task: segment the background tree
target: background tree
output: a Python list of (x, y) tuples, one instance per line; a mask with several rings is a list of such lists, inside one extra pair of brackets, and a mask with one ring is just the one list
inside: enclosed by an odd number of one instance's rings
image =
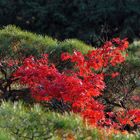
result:
[(24, 29), (39, 33), (46, 34), (62, 40), (66, 38), (77, 38), (85, 41), (90, 44), (95, 45), (100, 45), (103, 41), (117, 36), (124, 37), (128, 37), (130, 41), (136, 38), (140, 38), (140, 27), (139, 29), (140, 21), (140, 1), (138, 0), (96, 0), (93, 1), (89, 0), (70, 0), (72, 1), (64, 0), (33, 0), (35, 1), (29, 0), (0, 0), (0, 19), (1, 17), (0, 25), (1, 27), (5, 25), (12, 24), (19, 26)]

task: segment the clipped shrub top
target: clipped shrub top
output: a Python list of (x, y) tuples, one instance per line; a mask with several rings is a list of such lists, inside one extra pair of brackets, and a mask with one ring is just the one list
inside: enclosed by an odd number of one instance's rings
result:
[(88, 50), (92, 49), (92, 47), (86, 44), (81, 41), (74, 39), (70, 39), (63, 41), (65, 42), (60, 42), (55, 39), (52, 39), (51, 37), (39, 35), (30, 32), (24, 31), (23, 31), (15, 26), (11, 25), (9, 25), (0, 30), (0, 57), (10, 57), (15, 58), (23, 56), (23, 57), (27, 57), (31, 55), (36, 56), (40, 56), (40, 54), (44, 53), (48, 53), (54, 55), (58, 55), (57, 58), (59, 58), (61, 53), (64, 52), (73, 52), (73, 50), (77, 50), (82, 52), (83, 53), (87, 53), (88, 51)]
[(56, 45), (57, 47), (58, 41), (51, 38), (52, 37), (38, 35), (25, 31), (24, 31), (14, 26), (10, 25), (8, 26), (7, 26), (3, 29), (0, 30), (0, 55), (1, 57), (8, 56), (8, 55), (13, 57), (16, 53), (16, 56), (24, 56), (26, 57), (30, 55), (34, 55), (36, 56), (40, 54), (40, 53), (44, 53), (47, 52), (47, 53), (53, 49)]
[(84, 54), (88, 52), (89, 50), (93, 49), (91, 46), (86, 44), (82, 41), (75, 39), (68, 39), (64, 40), (64, 41), (60, 43), (60, 47), (63, 49), (66, 49), (66, 51), (68, 50), (70, 51), (67, 51), (72, 53), (74, 49), (76, 49)]

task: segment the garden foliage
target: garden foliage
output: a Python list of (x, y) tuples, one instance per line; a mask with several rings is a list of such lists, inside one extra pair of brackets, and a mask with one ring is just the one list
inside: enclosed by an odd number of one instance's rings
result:
[[(0, 52), (1, 57), (0, 70), (1, 74), (0, 81), (0, 99), (15, 101), (21, 99), (31, 103), (35, 100), (42, 103), (45, 106), (62, 113), (66, 111), (68, 112), (72, 111), (82, 115), (90, 124), (95, 125), (111, 127), (114, 127), (118, 129), (131, 131), (139, 128), (139, 122), (138, 120), (139, 110), (131, 110), (139, 106), (139, 96), (133, 92), (136, 88), (139, 82), (138, 78), (140, 74), (139, 69), (139, 54), (137, 54), (139, 48), (139, 44), (134, 42), (128, 49), (129, 56), (126, 57), (126, 61), (124, 62), (126, 54), (124, 50), (128, 47), (128, 43), (126, 40), (114, 39), (105, 43), (101, 48), (97, 49), (92, 48), (84, 43), (74, 39), (68, 39), (62, 42), (46, 37), (23, 31), (13, 26), (8, 26), (1, 30), (0, 31), (1, 41)], [(123, 117), (125, 112), (135, 116), (133, 119), (129, 116), (122, 120), (118, 117), (122, 115)], [(122, 111), (123, 113), (119, 115), (118, 111)], [(21, 82), (19, 85), (19, 78)]]
[(88, 45), (87, 45), (81, 41), (76, 40), (67, 40), (63, 42), (60, 42), (47, 36), (43, 36), (34, 34), (26, 31), (22, 31), (22, 30), (14, 26), (9, 25), (3, 29), (0, 30), (0, 81), (0, 98), (8, 100), (10, 99), (13, 100), (17, 100), (18, 98), (17, 92), (21, 96), (23, 92), (23, 94), (22, 98), (24, 98), (25, 93), (29, 91), (25, 89), (16, 90), (15, 85), (16, 84), (18, 79), (11, 80), (12, 78), (12, 73), (21, 65), (23, 60), (27, 57), (31, 56), (40, 57), (42, 53), (48, 53), (49, 55), (49, 60), (53, 63), (60, 69), (62, 69), (69, 66), (71, 64), (69, 63), (64, 63), (60, 61), (61, 53), (64, 52), (68, 52), (72, 53), (74, 49), (75, 50), (83, 52), (81, 53), (87, 52), (87, 51), (92, 49), (92, 47)]
[(51, 37), (33, 34), (33, 33), (25, 31), (22, 31), (21, 29), (11, 25), (10, 25), (0, 30), (0, 57), (2, 58), (23, 59), (31, 55), (37, 57), (41, 55), (39, 54), (46, 53), (54, 55), (56, 56), (52, 59), (52, 62), (55, 58), (55, 57), (59, 58), (62, 52), (67, 52), (72, 53), (74, 49), (83, 53), (87, 53), (89, 49), (90, 51), (92, 48), (91, 46), (86, 44), (83, 42), (76, 39), (69, 39), (65, 40), (62, 42), (55, 40), (57, 39), (52, 39)]
[(22, 66), (18, 68), (18, 70), (14, 73), (14, 77), (19, 78), (22, 84), (26, 84), (30, 88), (32, 97), (39, 102), (50, 102), (54, 100), (54, 99), (62, 103), (62, 106), (60, 106), (60, 111), (68, 111), (68, 112), (72, 111), (79, 114), (90, 124), (94, 126), (105, 126), (123, 130), (130, 128), (135, 129), (139, 127), (140, 120), (139, 115), (140, 117), (140, 110), (136, 109), (132, 110), (123, 110), (116, 112), (105, 112), (105, 106), (95, 98), (102, 96), (103, 90), (107, 87), (104, 80), (106, 76), (110, 76), (110, 77), (114, 78), (120, 74), (118, 72), (112, 73), (108, 73), (108, 69), (111, 67), (115, 67), (119, 64), (124, 63), (126, 55), (125, 51), (128, 47), (128, 43), (126, 39), (122, 40), (118, 38), (114, 38), (113, 40), (105, 43), (101, 48), (94, 50), (89, 51), (88, 53), (84, 55), (80, 52), (76, 51), (72, 54), (67, 53), (62, 53), (61, 57), (63, 61), (70, 61), (75, 64), (74, 69), (69, 70), (65, 70), (61, 72), (56, 68), (54, 64), (48, 64), (48, 55), (43, 53), (42, 58), (38, 59), (32, 56), (25, 59)]

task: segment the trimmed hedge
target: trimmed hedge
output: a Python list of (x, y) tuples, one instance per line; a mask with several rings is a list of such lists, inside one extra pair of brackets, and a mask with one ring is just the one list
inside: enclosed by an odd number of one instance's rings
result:
[(107, 140), (139, 140), (140, 136), (138, 132), (135, 136), (128, 134), (127, 136), (119, 134), (114, 135), (113, 133), (108, 136), (106, 132), (106, 130), (98, 131), (97, 129), (91, 128), (85, 125), (80, 117), (76, 115), (72, 114), (63, 114), (63, 115), (45, 110), (38, 105), (33, 105), (35, 106), (30, 108), (25, 105), (25, 104), (17, 102), (13, 104), (14, 103), (7, 102), (9, 103), (3, 102), (0, 108), (0, 130), (3, 130), (4, 134), (8, 135), (6, 136), (11, 136), (11, 139), (29, 140), (33, 139), (34, 140), (63, 140), (61, 139), (74, 140), (102, 140), (106, 139)]
[(5, 27), (5, 28), (0, 30), (0, 56), (3, 57), (7, 56), (14, 57), (27, 57), (31, 55), (33, 55), (37, 56), (41, 54), (42, 53), (47, 53), (54, 49), (58, 44), (58, 41), (51, 38), (47, 36), (43, 36), (34, 34), (26, 31), (22, 31), (22, 30), (14, 26), (8, 25), (10, 26)]
[[(50, 53), (55, 52), (57, 55), (64, 51), (71, 52), (75, 49), (76, 50), (80, 51), (83, 53), (88, 52), (86, 51), (92, 49), (92, 47), (85, 44), (81, 41), (71, 39), (63, 42), (60, 42), (55, 39), (52, 39), (51, 37), (33, 34), (33, 33), (25, 31), (22, 31), (21, 29), (11, 25), (10, 25), (0, 30), (0, 57), (9, 57), (16, 58), (27, 57), (31, 55), (38, 56), (43, 53), (47, 53), (52, 54)], [(54, 53), (53, 54), (54, 56)]]

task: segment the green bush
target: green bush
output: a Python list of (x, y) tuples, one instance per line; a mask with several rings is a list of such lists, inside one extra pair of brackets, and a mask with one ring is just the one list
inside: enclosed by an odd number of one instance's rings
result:
[(90, 49), (91, 51), (92, 47), (79, 40), (75, 39), (68, 39), (64, 40), (64, 41), (60, 43), (60, 48), (62, 49), (62, 53), (64, 49), (65, 53), (67, 51), (70, 53), (74, 52), (73, 51), (73, 50), (77, 50), (83, 53), (84, 54), (86, 54)]
[(62, 52), (67, 52), (72, 53), (74, 49), (75, 50), (81, 51), (83, 53), (87, 53), (89, 49), (90, 50), (93, 48), (79, 40), (73, 39), (68, 39), (62, 42), (60, 42), (47, 36), (43, 36), (34, 34), (30, 32), (24, 31), (21, 30), (21, 29), (11, 25), (10, 25), (0, 30), (0, 58), (4, 59), (5, 58), (19, 59), (20, 60), (24, 58), (28, 57), (31, 55), (39, 57), (42, 53), (48, 53), (50, 57), (49, 57), (51, 62), (55, 63), (58, 67), (65, 67), (65, 65), (61, 62), (60, 57)]
[(8, 56), (13, 58), (16, 57), (20, 58), (23, 57), (27, 57), (31, 55), (33, 55), (37, 56), (41, 54), (42, 53), (48, 53), (54, 49), (57, 45), (58, 44), (57, 40), (55, 40), (47, 36), (43, 36), (34, 34), (26, 31), (22, 31), (22, 30), (14, 26), (8, 25), (10, 26), (5, 27), (5, 28), (0, 30), (0, 57), (3, 57)]
[(43, 139), (54, 140), (70, 139), (83, 140), (94, 140), (100, 140), (104, 139), (108, 140), (112, 139), (113, 140), (139, 140), (140, 136), (138, 132), (135, 138), (133, 135), (127, 135), (127, 136), (119, 134), (115, 135), (113, 134), (108, 137), (105, 130), (101, 132), (100, 132), (96, 129), (91, 128), (84, 124), (83, 123), (82, 119), (78, 116), (73, 114), (60, 114), (48, 111), (45, 110), (38, 105), (34, 105), (36, 106), (30, 108), (25, 105), (26, 104), (20, 103), (13, 103), (15, 104), (3, 102), (0, 108), (0, 130), (2, 130), (7, 136), (11, 136), (11, 138), (18, 140), (18, 139), (23, 140), (32, 140), (30, 139), (37, 140), (45, 140)]
[(24, 31), (21, 30), (21, 29), (11, 25), (10, 25), (0, 30), (0, 56), (1, 58), (6, 57), (18, 58), (27, 57), (31, 55), (38, 56), (43, 53), (53, 54), (54, 55), (59, 55), (57, 56), (58, 58), (63, 51), (68, 52), (72, 52), (74, 49), (83, 52), (81, 53), (85, 53), (89, 50), (93, 48), (92, 47), (85, 44), (81, 41), (72, 39), (64, 41), (65, 42), (58, 42), (58, 41), (47, 36), (43, 36), (34, 34), (30, 32)]

